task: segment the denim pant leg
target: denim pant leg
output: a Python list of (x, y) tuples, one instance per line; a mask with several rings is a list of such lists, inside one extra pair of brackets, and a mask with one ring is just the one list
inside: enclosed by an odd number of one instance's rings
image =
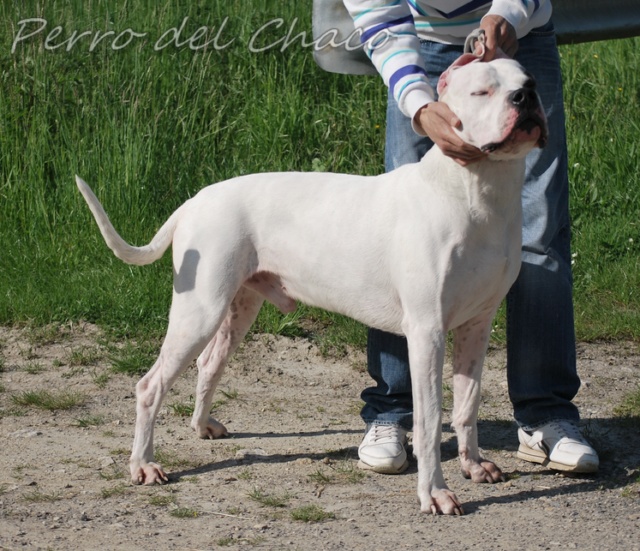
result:
[(534, 149), (527, 158), (527, 176), (523, 192), (523, 247), (521, 271), (507, 298), (507, 370), (509, 390), (516, 421), (526, 429), (554, 419), (579, 420), (578, 410), (572, 402), (580, 386), (576, 366), (570, 246), (570, 229), (566, 141), (560, 65), (553, 30), (550, 25), (532, 33), (520, 41), (520, 48), (516, 58), (536, 79), (540, 96), (548, 117), (549, 141), (545, 149)]
[[(412, 396), (407, 343), (406, 338), (374, 329), (369, 329), (367, 349), (368, 370), (377, 385), (364, 390), (361, 396), (365, 404), (360, 415), (366, 423), (397, 424), (408, 430), (412, 430)], [(389, 94), (387, 108), (385, 160), (385, 170), (389, 172), (405, 164), (418, 162), (433, 144), (430, 139), (418, 135), (413, 131), (409, 119), (401, 113), (394, 98)], [(461, 53), (461, 48), (432, 42), (422, 42), (422, 54), (427, 61), (428, 73), (432, 85), (435, 90), (439, 76)]]

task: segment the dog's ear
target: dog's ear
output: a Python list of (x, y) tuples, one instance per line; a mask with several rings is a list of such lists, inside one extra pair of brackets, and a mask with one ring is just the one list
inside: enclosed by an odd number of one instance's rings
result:
[(482, 59), (476, 55), (471, 53), (467, 53), (462, 55), (450, 66), (442, 73), (439, 79), (437, 86), (437, 92), (440, 97), (446, 89), (451, 72), (454, 70), (473, 62), (478, 62)]

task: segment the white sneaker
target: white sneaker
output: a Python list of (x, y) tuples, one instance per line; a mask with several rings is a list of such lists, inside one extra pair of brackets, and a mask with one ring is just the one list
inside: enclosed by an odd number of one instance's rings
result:
[(517, 454), (518, 458), (535, 463), (539, 463), (552, 469), (568, 472), (581, 473), (592, 473), (597, 471), (599, 466), (599, 460), (596, 452), (581, 434), (577, 426), (574, 422), (566, 420), (560, 420), (548, 423), (529, 433), (520, 428), (518, 434), (520, 444)]
[(358, 451), (360, 460), (358, 464), (359, 468), (386, 474), (398, 474), (404, 471), (408, 466), (407, 454), (405, 448), (407, 440), (407, 431), (399, 426), (374, 423), (367, 425), (365, 435)]

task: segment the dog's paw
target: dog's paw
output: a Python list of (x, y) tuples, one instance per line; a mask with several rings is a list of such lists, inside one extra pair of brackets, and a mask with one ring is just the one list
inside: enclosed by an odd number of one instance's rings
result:
[(132, 483), (136, 485), (143, 485), (163, 484), (168, 482), (168, 477), (160, 465), (152, 462), (131, 462), (130, 466)]
[(490, 461), (482, 459), (477, 462), (468, 461), (466, 465), (462, 464), (462, 473), (465, 478), (470, 479), (475, 483), (492, 483), (503, 482), (505, 481), (505, 477), (500, 468)]
[(195, 430), (198, 437), (204, 439), (216, 439), (228, 436), (228, 432), (225, 426), (212, 417), (208, 417), (207, 422), (201, 425), (193, 422), (191, 427)]
[(430, 495), (424, 499), (420, 499), (421, 505), (421, 512), (436, 515), (441, 514), (462, 516), (464, 512), (462, 505), (454, 493), (447, 489), (439, 489), (435, 490), (432, 490)]

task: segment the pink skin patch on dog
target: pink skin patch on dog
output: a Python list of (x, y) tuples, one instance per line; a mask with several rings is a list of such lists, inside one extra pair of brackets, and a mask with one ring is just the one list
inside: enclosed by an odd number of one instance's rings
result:
[(486, 147), (488, 151), (499, 150), (505, 152), (509, 152), (517, 145), (534, 141), (540, 147), (544, 147), (546, 140), (546, 133), (541, 124), (544, 124), (545, 118), (544, 112), (540, 109), (537, 110), (534, 117), (522, 119), (522, 114), (515, 109), (510, 111), (506, 119), (505, 130), (497, 142)]
[(258, 272), (244, 282), (244, 286), (253, 290), (263, 296), (280, 310), (284, 313), (290, 313), (296, 310), (297, 305), (295, 300), (288, 295), (280, 277), (276, 274), (268, 272)]

